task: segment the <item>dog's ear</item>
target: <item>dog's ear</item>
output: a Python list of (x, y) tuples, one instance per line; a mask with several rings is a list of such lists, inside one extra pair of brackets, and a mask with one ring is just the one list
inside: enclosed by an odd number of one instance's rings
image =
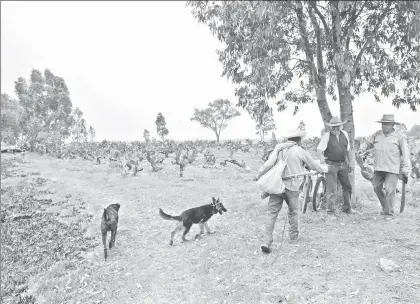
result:
[(120, 208), (120, 204), (118, 203), (117, 202), (116, 207), (117, 212), (118, 212)]
[(215, 197), (212, 197), (212, 198), (213, 203), (217, 202), (216, 201)]

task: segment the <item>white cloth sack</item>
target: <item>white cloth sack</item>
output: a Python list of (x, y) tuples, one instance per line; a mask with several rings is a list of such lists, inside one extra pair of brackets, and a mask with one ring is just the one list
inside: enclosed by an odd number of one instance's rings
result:
[(278, 159), (275, 165), (255, 182), (260, 186), (261, 190), (269, 194), (282, 194), (285, 190), (285, 186), (282, 179), (282, 175), (287, 162), (288, 157), (291, 151), (287, 151), (287, 153), (284, 159)]

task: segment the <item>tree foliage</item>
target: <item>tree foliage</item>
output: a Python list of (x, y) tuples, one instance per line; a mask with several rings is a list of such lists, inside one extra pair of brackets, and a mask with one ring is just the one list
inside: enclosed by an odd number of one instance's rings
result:
[(155, 123), (157, 128), (157, 133), (160, 138), (164, 141), (164, 138), (169, 134), (169, 130), (166, 127), (166, 121), (164, 117), (161, 112), (159, 112), (156, 119)]
[(88, 132), (90, 139), (91, 142), (94, 142), (95, 141), (96, 133), (95, 128), (94, 130), (93, 126), (89, 126)]
[(2, 141), (9, 143), (15, 143), (21, 132), (20, 122), (22, 114), (22, 109), (20, 106), (18, 101), (12, 98), (6, 94), (1, 94), (1, 131)]
[(40, 131), (44, 132), (59, 133), (62, 139), (70, 136), (71, 129), (74, 123), (74, 119), (72, 115), (72, 104), (66, 84), (63, 78), (54, 75), (50, 70), (46, 69), (43, 74), (34, 68), (31, 72), (29, 81), (22, 77), (15, 81), (15, 92), (18, 98), (22, 111), (20, 123), (22, 134), (30, 143), (32, 148)]
[(88, 131), (85, 118), (83, 116), (83, 112), (77, 107), (76, 107), (73, 113), (74, 120), (74, 124), (72, 129), (72, 133), (74, 141), (78, 143), (87, 142)]
[(143, 137), (144, 137), (146, 143), (149, 143), (150, 141), (150, 133), (146, 128), (143, 133)]
[(195, 108), (193, 116), (190, 120), (199, 122), (202, 127), (210, 129), (215, 133), (217, 142), (218, 144), (219, 142), (221, 132), (227, 127), (229, 121), (234, 118), (240, 115), (239, 111), (234, 108), (229, 100), (225, 99), (218, 99), (209, 103), (207, 109), (200, 110)]
[(267, 135), (269, 131), (276, 129), (273, 116), (272, 111), (268, 111), (270, 112), (263, 112), (260, 116), (257, 121), (256, 128), (257, 132), (255, 133), (260, 136), (261, 141), (265, 141), (264, 140), (265, 135)]
[(190, 1), (186, 4), (192, 8), (192, 14), (200, 22), (207, 24), (212, 32), (224, 45), (223, 50), (218, 50), (219, 60), (223, 66), (223, 76), (227, 76), (237, 86), (236, 95), (239, 99), (239, 105), (251, 112), (267, 108), (267, 100), (275, 100), (279, 111), (285, 110), (289, 105), (293, 105), (295, 114), (300, 105), (316, 100), (323, 120), (328, 122), (332, 116), (327, 101), (327, 95), (340, 101), (341, 119), (350, 121), (345, 127), (354, 139), (352, 104), (354, 96), (366, 92), (371, 92), (379, 102), (381, 96), (391, 96), (393, 105), (397, 107), (407, 103), (414, 112), (419, 104), (420, 63), (419, 24), (419, 2), (415, 1), (258, 1)]

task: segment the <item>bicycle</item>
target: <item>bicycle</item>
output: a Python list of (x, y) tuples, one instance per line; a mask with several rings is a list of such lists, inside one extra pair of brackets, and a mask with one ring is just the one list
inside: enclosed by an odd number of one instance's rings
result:
[[(325, 173), (318, 172), (314, 171), (309, 171), (309, 172), (293, 176), (292, 178), (296, 178), (302, 176), (304, 177), (299, 189), (303, 194), (303, 198), (301, 210), (302, 214), (306, 213), (309, 202), (312, 201), (313, 211), (318, 211), (325, 205), (326, 199), (326, 192)], [(315, 186), (313, 188), (313, 184), (312, 176), (316, 176)]]

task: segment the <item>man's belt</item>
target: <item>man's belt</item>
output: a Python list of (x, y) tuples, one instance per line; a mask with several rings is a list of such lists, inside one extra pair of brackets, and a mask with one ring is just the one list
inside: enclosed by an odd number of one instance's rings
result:
[(328, 160), (328, 159), (324, 162), (334, 164), (343, 164), (347, 162), (345, 160), (341, 161), (336, 161)]

